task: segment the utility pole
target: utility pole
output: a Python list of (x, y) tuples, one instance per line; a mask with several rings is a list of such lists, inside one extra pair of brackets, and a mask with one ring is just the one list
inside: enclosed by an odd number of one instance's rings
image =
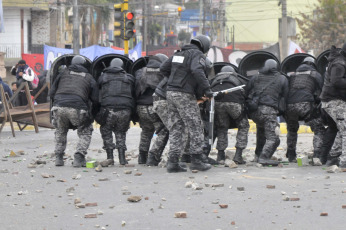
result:
[(144, 25), (143, 32), (143, 51), (146, 52), (147, 52), (147, 34), (148, 30), (147, 26), (148, 22), (147, 7), (147, 1), (144, 1), (143, 16), (143, 27)]
[(79, 54), (80, 45), (79, 36), (79, 27), (78, 4), (78, 0), (73, 0), (73, 53), (75, 54)]
[(200, 9), (199, 14), (199, 33), (202, 34), (202, 19), (203, 15), (202, 17), (203, 11), (203, 1), (205, 0), (199, 0), (199, 5)]
[(283, 59), (287, 57), (288, 53), (288, 49), (287, 32), (287, 4), (286, 0), (281, 0), (282, 6), (282, 23), (281, 27), (282, 45), (282, 57)]
[(235, 28), (233, 24), (232, 31), (232, 49), (234, 52), (235, 48)]

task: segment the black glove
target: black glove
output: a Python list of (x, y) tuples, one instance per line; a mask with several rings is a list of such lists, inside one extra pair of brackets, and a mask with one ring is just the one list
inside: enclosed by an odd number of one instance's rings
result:
[(211, 98), (213, 97), (213, 92), (209, 89), (207, 89), (204, 93), (206, 97)]
[(214, 98), (215, 100), (219, 100), (223, 99), (223, 98), (225, 94), (226, 93), (221, 93), (221, 92), (217, 94)]

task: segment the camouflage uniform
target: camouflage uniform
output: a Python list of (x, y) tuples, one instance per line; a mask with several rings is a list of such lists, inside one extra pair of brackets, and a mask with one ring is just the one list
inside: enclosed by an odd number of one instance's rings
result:
[(143, 105), (137, 105), (137, 113), (139, 117), (139, 124), (142, 129), (140, 142), (139, 149), (141, 151), (148, 152), (150, 147), (150, 143), (155, 131), (160, 130), (154, 143), (150, 151), (155, 155), (158, 155), (160, 150), (163, 150), (167, 143), (168, 139), (168, 131), (162, 122), (159, 117), (153, 110), (153, 106)]
[[(163, 99), (157, 100), (158, 96), (155, 96), (154, 99), (153, 106), (153, 110), (160, 118), (167, 130), (171, 129), (170, 128), (171, 123), (169, 122), (168, 121), (169, 117), (168, 110), (168, 104), (166, 99)], [(184, 137), (182, 137), (183, 141), (182, 146), (185, 146), (184, 150), (184, 154), (188, 154), (189, 152), (189, 140), (187, 128), (185, 126), (184, 131), (181, 135)]]
[(340, 165), (346, 165), (346, 102), (342, 100), (332, 100), (328, 102), (322, 102), (322, 107), (336, 123), (338, 130), (338, 134), (335, 139), (333, 147), (334, 150), (337, 149), (338, 145), (342, 147), (342, 153), (339, 158), (340, 160)]
[(314, 133), (313, 144), (315, 156), (319, 156), (318, 152), (319, 152), (322, 146), (323, 138), (325, 131), (325, 127), (324, 127), (322, 118), (319, 116), (315, 118), (312, 113), (312, 102), (298, 102), (300, 103), (288, 104), (287, 107), (285, 117), (287, 125), (288, 134), (287, 135), (287, 149), (296, 151), (297, 138), (297, 134), (299, 127), (299, 120), (304, 118), (305, 124), (309, 125)]
[(73, 108), (53, 106), (52, 108), (53, 116), (53, 124), (56, 128), (55, 133), (55, 143), (56, 141), (55, 149), (55, 153), (64, 153), (66, 146), (66, 141), (68, 131), (71, 125), (77, 128), (77, 133), (79, 137), (79, 143), (78, 141), (76, 152), (86, 155), (87, 154), (87, 150), (90, 144), (93, 128), (92, 124), (90, 123), (86, 125), (83, 124), (88, 117), (87, 111), (83, 110), (78, 110)]
[[(108, 150), (118, 149), (122, 149), (125, 151), (127, 150), (126, 145), (126, 132), (128, 131), (131, 118), (131, 111), (128, 109), (120, 110), (108, 109), (108, 115), (106, 119), (106, 123), (103, 125), (101, 125), (100, 130), (104, 144), (103, 149)], [(116, 146), (115, 143), (114, 145), (112, 132), (114, 132), (115, 137), (116, 141)]]
[(238, 130), (236, 138), (236, 143), (235, 147), (241, 149), (245, 149), (248, 141), (248, 137), (249, 123), (243, 107), (241, 104), (233, 102), (215, 102), (215, 112), (217, 131), (217, 136), (218, 140), (216, 148), (218, 150), (225, 150), (228, 145), (228, 130), (230, 126), (231, 119), (235, 121), (236, 126)]
[(170, 157), (178, 157), (183, 151), (183, 144), (182, 146), (183, 139), (182, 135), (185, 126), (187, 127), (189, 136), (190, 149), (189, 154), (201, 154), (203, 150), (203, 143), (204, 139), (203, 134), (203, 126), (200, 113), (200, 110), (197, 104), (196, 97), (192, 94), (175, 91), (167, 91), (168, 112), (168, 121), (170, 129), (169, 131), (170, 135)]
[(279, 132), (280, 134), (280, 127), (277, 118), (278, 111), (272, 107), (263, 105), (259, 105), (258, 110), (252, 113), (250, 117), (256, 123), (257, 131), (257, 136), (256, 149), (255, 151), (257, 156), (259, 156), (263, 153), (269, 156), (273, 155), (280, 143)]

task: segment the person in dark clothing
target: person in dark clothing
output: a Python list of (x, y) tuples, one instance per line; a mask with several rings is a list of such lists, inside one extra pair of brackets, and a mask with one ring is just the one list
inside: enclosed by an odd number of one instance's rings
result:
[(333, 119), (337, 126), (338, 130), (338, 134), (335, 139), (334, 144), (339, 142), (342, 150), (339, 159), (339, 168), (346, 168), (346, 42), (342, 48), (340, 52), (338, 52), (335, 46), (332, 47), (328, 59), (329, 62), (327, 71), (326, 72), (322, 92), (320, 97), (322, 102), (322, 107), (331, 118)]
[(91, 139), (93, 128), (92, 124), (93, 120), (91, 113), (91, 103), (97, 104), (99, 93), (96, 81), (94, 79), (86, 67), (86, 61), (84, 57), (77, 55), (71, 60), (71, 65), (67, 68), (55, 78), (51, 88), (50, 96), (53, 100), (53, 106), (51, 110), (53, 114), (53, 122), (52, 122), (56, 129), (55, 134), (55, 153), (56, 157), (55, 166), (64, 166), (63, 156), (66, 146), (66, 139), (68, 130), (71, 128), (77, 129), (79, 140), (76, 151), (74, 155), (73, 167), (85, 167), (85, 158)]
[(309, 125), (314, 133), (313, 143), (314, 151), (314, 157), (319, 158), (323, 137), (325, 132), (325, 128), (323, 124), (323, 121), (317, 108), (318, 104), (320, 103), (319, 96), (321, 92), (323, 84), (323, 77), (317, 72), (314, 58), (310, 57), (306, 57), (293, 75), (289, 76), (289, 92), (287, 102), (287, 108), (284, 116), (287, 124), (287, 128), (288, 132), (287, 137), (287, 151), (286, 156), (290, 162), (296, 161), (297, 132), (299, 128), (299, 121), (304, 119), (305, 124)]
[[(242, 151), (246, 148), (248, 140), (249, 123), (247, 115), (245, 111), (245, 102), (246, 96), (243, 91), (237, 91), (224, 96), (221, 100), (215, 100), (215, 112), (217, 131), (217, 136), (218, 140), (216, 148), (218, 151), (217, 162), (225, 161), (225, 150), (228, 145), (228, 130), (232, 121), (235, 125), (238, 130), (236, 140), (236, 154), (232, 160), (238, 164), (246, 164), (242, 157)], [(235, 70), (230, 66), (224, 66), (221, 70), (211, 82), (211, 88), (213, 92), (219, 91), (246, 84), (244, 80), (237, 77)]]
[[(19, 88), (22, 83), (28, 82), (30, 92), (33, 89), (30, 81), (28, 81), (23, 78), (26, 71), (29, 67), (26, 63), (25, 60), (21, 60), (16, 64), (17, 65), (12, 67), (11, 72), (12, 75), (16, 76), (17, 84), (17, 85)], [(25, 90), (21, 90), (18, 95), (18, 102), (19, 106), (23, 106), (28, 104), (27, 96), (26, 95)], [(31, 73), (29, 74), (33, 74), (35, 73)]]
[[(273, 155), (280, 143), (279, 133), (280, 131), (280, 127), (277, 118), (280, 110), (284, 110), (288, 94), (288, 81), (285, 76), (281, 75), (278, 71), (278, 65), (276, 61), (272, 59), (265, 60), (264, 68), (260, 69), (259, 74), (251, 78), (246, 87), (246, 91), (248, 96), (247, 100), (257, 104), (257, 108), (251, 108), (247, 102), (247, 106), (250, 114), (250, 118), (256, 123), (257, 132), (256, 133), (257, 137), (255, 153), (259, 163), (265, 165), (278, 165), (278, 161), (271, 160), (272, 155)], [(280, 104), (284, 105), (280, 108)]]
[(183, 152), (182, 139), (182, 133), (187, 126), (189, 134), (189, 142), (191, 158), (190, 170), (196, 169), (202, 171), (209, 170), (212, 165), (202, 162), (203, 145), (204, 141), (202, 121), (200, 111), (196, 100), (204, 95), (210, 98), (213, 96), (206, 74), (206, 58), (204, 54), (207, 53), (210, 47), (210, 42), (209, 38), (203, 35), (199, 35), (191, 40), (190, 44), (184, 46), (181, 51), (176, 53), (160, 66), (160, 70), (163, 75), (168, 78), (167, 87), (167, 96), (169, 123), (170, 121), (169, 139), (170, 145), (169, 158), (167, 164), (167, 172), (184, 172), (187, 170), (179, 165), (179, 155)]
[[(45, 70), (37, 77), (39, 78), (39, 82), (37, 88), (33, 90), (33, 93), (31, 93), (35, 96), (42, 88), (46, 82), (46, 77), (48, 72), (49, 71)], [(48, 101), (47, 96), (48, 98), (48, 87), (46, 87), (36, 99), (37, 100), (35, 100), (37, 104), (47, 103)]]
[[(156, 55), (149, 57), (149, 61), (146, 67), (140, 69), (135, 73), (136, 79), (136, 93), (137, 113), (139, 117), (139, 124), (142, 129), (140, 142), (139, 147), (139, 151), (138, 164), (146, 164), (148, 156), (149, 148), (150, 152), (149, 155), (155, 156), (157, 159), (161, 157), (168, 140), (168, 130), (162, 122), (157, 114), (153, 110), (153, 95), (155, 91), (156, 87), (159, 83), (164, 77), (160, 72), (160, 65), (168, 58), (161, 55)], [(157, 137), (155, 141), (150, 150), (150, 145), (152, 139), (155, 132), (157, 132)]]
[[(18, 88), (17, 86), (17, 82), (12, 82), (11, 85), (11, 90), (13, 95), (14, 95)], [(13, 107), (19, 106), (19, 102), (18, 95), (15, 99), (14, 97), (14, 100), (11, 102)]]
[[(96, 117), (96, 121), (101, 125), (100, 130), (103, 141), (103, 149), (105, 149), (107, 153), (107, 160), (109, 164), (114, 165), (114, 161), (113, 150), (116, 149), (118, 150), (119, 163), (122, 165), (128, 164), (125, 157), (126, 145), (126, 133), (130, 126), (130, 122), (132, 114), (135, 108), (134, 92), (135, 82), (135, 78), (131, 75), (126, 73), (124, 69), (124, 64), (122, 60), (118, 58), (114, 58), (111, 62), (109, 67), (105, 68), (98, 79), (98, 83), (100, 91), (100, 98), (101, 108), (100, 112)], [(116, 139), (116, 146), (113, 141), (113, 131)]]
[[(6, 85), (5, 81), (4, 83), (1, 77), (0, 78), (0, 83), (3, 87), (5, 93), (7, 93), (9, 97), (12, 97), (12, 91), (8, 85), (7, 83)], [(2, 99), (0, 94), (0, 110), (2, 107)]]

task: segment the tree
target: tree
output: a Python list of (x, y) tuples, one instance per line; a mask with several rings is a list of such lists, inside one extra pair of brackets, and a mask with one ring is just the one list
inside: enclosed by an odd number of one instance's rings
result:
[(346, 4), (345, 0), (318, 0), (318, 4), (314, 5), (315, 9), (312, 16), (301, 12), (301, 18), (296, 20), (301, 31), (298, 35), (298, 39), (302, 42), (302, 48), (306, 50), (314, 50), (314, 54), (318, 54), (329, 48), (333, 45), (341, 47), (346, 40)]
[(191, 38), (191, 34), (187, 32), (184, 31), (186, 30), (181, 30), (180, 32), (179, 30), (178, 36), (178, 40), (182, 43), (189, 43)]

